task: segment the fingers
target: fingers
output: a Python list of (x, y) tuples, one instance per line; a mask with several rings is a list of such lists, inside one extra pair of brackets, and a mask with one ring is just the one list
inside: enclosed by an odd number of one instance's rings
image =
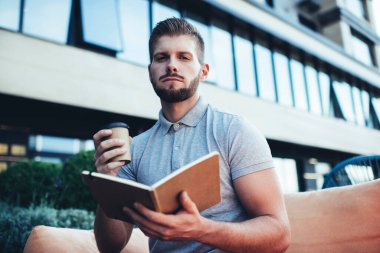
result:
[(108, 129), (104, 129), (99, 131), (95, 134), (94, 133), (93, 139), (95, 147), (96, 149), (97, 147), (101, 142), (104, 138), (108, 137), (112, 134), (112, 130)]
[(94, 156), (95, 165), (98, 172), (101, 173), (113, 175), (116, 175), (122, 165), (124, 165), (124, 162), (118, 161), (112, 161), (112, 159), (127, 152), (127, 149), (122, 146), (126, 144), (124, 140), (120, 139), (107, 139), (112, 133), (112, 131), (108, 129), (104, 129), (97, 132), (93, 137), (95, 148), (96, 150)]
[(191, 199), (186, 191), (185, 191), (181, 193), (180, 200), (182, 205), (185, 210), (191, 213), (197, 213), (199, 212), (197, 207), (196, 205)]
[(119, 170), (125, 163), (124, 161), (117, 161), (115, 162), (111, 162), (103, 165), (97, 166), (97, 171), (100, 173), (111, 175), (115, 176), (118, 172)]

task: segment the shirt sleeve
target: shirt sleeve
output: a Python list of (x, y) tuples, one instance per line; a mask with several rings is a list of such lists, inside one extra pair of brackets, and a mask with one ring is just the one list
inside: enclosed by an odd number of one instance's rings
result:
[(266, 139), (262, 133), (257, 128), (252, 125), (243, 117), (237, 117), (232, 120), (229, 128), (228, 133), (229, 162), (232, 180), (234, 180), (242, 176), (265, 169), (273, 168), (274, 164), (270, 149)]

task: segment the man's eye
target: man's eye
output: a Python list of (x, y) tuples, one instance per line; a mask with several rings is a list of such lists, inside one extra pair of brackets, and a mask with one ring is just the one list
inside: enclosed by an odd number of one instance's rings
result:
[(189, 60), (191, 59), (187, 56), (180, 56), (180, 59), (183, 60)]
[(168, 57), (164, 56), (157, 56), (156, 59), (156, 61), (163, 61)]

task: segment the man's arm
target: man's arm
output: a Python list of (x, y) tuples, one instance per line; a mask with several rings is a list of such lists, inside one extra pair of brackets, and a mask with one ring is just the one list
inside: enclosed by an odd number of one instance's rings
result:
[(181, 195), (181, 202), (184, 209), (173, 215), (167, 215), (152, 211), (139, 204), (135, 206), (137, 212), (127, 208), (125, 210), (139, 225), (140, 229), (149, 237), (162, 240), (193, 240), (208, 244), (229, 252), (284, 252), (289, 245), (290, 239), (290, 230), (286, 211), (281, 191), (280, 190), (276, 175), (273, 169), (267, 169), (240, 177), (234, 181), (234, 186), (237, 194), (245, 209), (252, 219), (241, 222), (220, 222), (207, 219), (200, 215), (195, 205), (191, 200), (186, 193)]
[[(120, 252), (125, 246), (127, 244), (132, 232), (133, 225), (128, 223), (113, 219), (108, 218), (100, 207), (98, 207), (96, 213), (94, 228), (95, 237), (98, 248), (100, 252), (108, 252), (106, 253)], [(101, 130), (93, 136), (94, 144), (96, 151), (94, 157), (95, 164), (97, 172), (114, 176), (117, 174), (124, 162), (110, 162), (113, 158), (126, 152), (126, 150), (121, 147), (125, 144), (123, 140), (115, 139), (110, 139), (104, 140), (113, 133), (107, 128), (106, 130)]]
[(133, 225), (122, 221), (108, 218), (100, 207), (98, 207), (96, 212), (96, 216), (94, 226), (94, 232), (97, 245), (100, 252), (119, 253), (127, 244), (132, 232)]

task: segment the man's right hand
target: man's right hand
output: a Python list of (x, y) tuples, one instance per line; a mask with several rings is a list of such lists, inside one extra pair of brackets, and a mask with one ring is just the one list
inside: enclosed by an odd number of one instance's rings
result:
[(124, 163), (123, 161), (116, 161), (112, 162), (111, 160), (115, 157), (125, 153), (128, 151), (122, 146), (125, 144), (125, 141), (121, 139), (107, 139), (112, 133), (112, 131), (108, 129), (104, 129), (97, 132), (93, 137), (94, 144), (95, 148), (95, 152), (94, 159), (97, 172), (101, 173), (115, 176), (118, 172)]

